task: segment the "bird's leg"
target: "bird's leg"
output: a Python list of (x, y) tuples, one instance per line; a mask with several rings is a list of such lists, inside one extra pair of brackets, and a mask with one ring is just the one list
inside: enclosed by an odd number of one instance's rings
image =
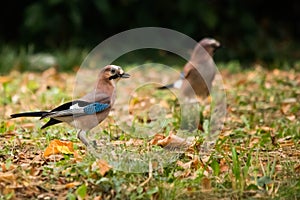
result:
[(77, 137), (83, 144), (84, 142), (84, 145), (88, 146), (89, 144), (86, 137), (86, 131), (80, 130), (79, 129), (77, 133)]
[(86, 131), (80, 129), (77, 133), (77, 137), (85, 146), (90, 147), (88, 146), (96, 147), (96, 143), (95, 141), (91, 141), (91, 143), (89, 142), (86, 136)]

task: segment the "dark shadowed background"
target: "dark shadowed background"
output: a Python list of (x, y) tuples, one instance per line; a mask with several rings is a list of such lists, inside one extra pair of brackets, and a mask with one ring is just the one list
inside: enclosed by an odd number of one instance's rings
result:
[(273, 66), (282, 67), (284, 63), (295, 63), (300, 57), (299, 43), (300, 29), (300, 2), (295, 0), (283, 2), (275, 1), (248, 0), (244, 1), (234, 0), (219, 1), (215, 0), (196, 1), (180, 0), (149, 1), (137, 0), (118, 0), (114, 1), (104, 0), (71, 0), (67, 1), (61, 0), (23, 0), (5, 2), (0, 9), (1, 20), (0, 32), (1, 54), (5, 54), (8, 47), (16, 49), (16, 54), (24, 53), (51, 52), (59, 50), (64, 51), (69, 48), (90, 50), (107, 38), (122, 31), (138, 27), (153, 26), (173, 29), (181, 32), (197, 40), (207, 36), (216, 38), (222, 42), (226, 48), (217, 54), (217, 60), (226, 62), (234, 60), (246, 65), (260, 63), (267, 67)]

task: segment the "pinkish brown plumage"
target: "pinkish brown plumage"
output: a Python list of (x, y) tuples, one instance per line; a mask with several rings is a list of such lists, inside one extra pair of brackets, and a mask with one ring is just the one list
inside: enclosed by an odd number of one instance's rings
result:
[(116, 83), (122, 78), (129, 78), (130, 75), (125, 73), (121, 67), (113, 65), (108, 65), (101, 70), (98, 76), (98, 80), (95, 87), (92, 91), (81, 98), (61, 105), (50, 111), (27, 112), (23, 113), (12, 114), (11, 116), (12, 118), (25, 117), (40, 117), (40, 119), (47, 118), (51, 119), (44, 125), (43, 125), (42, 129), (47, 127), (53, 125), (64, 122), (78, 129), (79, 129), (77, 136), (86, 146), (90, 145), (90, 144), (86, 137), (86, 132), (90, 130), (96, 126), (104, 120), (108, 115), (115, 101), (116, 94)]
[(178, 80), (172, 84), (158, 88), (159, 89), (164, 89), (173, 87), (179, 89), (181, 94), (185, 97), (190, 98), (194, 96), (194, 94), (199, 97), (207, 97), (212, 86), (213, 81), (216, 73), (215, 65), (212, 58), (215, 52), (221, 45), (217, 40), (210, 38), (204, 38), (195, 46), (189, 61), (185, 65), (183, 69), (183, 76)]

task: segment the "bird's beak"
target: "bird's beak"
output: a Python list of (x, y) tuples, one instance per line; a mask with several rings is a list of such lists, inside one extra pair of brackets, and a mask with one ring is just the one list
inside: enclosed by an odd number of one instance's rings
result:
[(226, 47), (224, 45), (220, 44), (217, 48), (218, 49), (225, 49)]
[(213, 51), (215, 53), (217, 50), (225, 48), (224, 47), (224, 45), (219, 44), (221, 45), (215, 47)]
[(121, 78), (129, 78), (130, 76), (130, 74), (124, 73), (122, 75), (121, 73)]

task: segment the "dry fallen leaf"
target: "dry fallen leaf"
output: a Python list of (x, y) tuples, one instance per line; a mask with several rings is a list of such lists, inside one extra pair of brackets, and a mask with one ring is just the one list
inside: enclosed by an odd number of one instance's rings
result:
[(229, 171), (229, 167), (225, 159), (223, 157), (220, 161), (220, 172), (228, 172)]
[(103, 176), (112, 168), (107, 162), (103, 160), (100, 160), (96, 163), (98, 163), (100, 171), (100, 174)]
[(204, 167), (203, 163), (200, 161), (198, 157), (194, 157), (191, 161), (184, 163), (183, 162), (179, 160), (177, 161), (177, 165), (183, 168), (184, 169), (188, 169), (190, 168), (197, 169), (201, 166), (202, 167)]
[(294, 146), (294, 142), (291, 138), (290, 136), (287, 137), (278, 139), (277, 141), (281, 148), (282, 147), (287, 147)]
[(298, 174), (300, 171), (300, 164), (299, 163), (295, 165), (294, 169)]
[(9, 184), (14, 183), (16, 182), (16, 178), (14, 174), (11, 172), (4, 172), (6, 173), (0, 172), (0, 182), (2, 182), (11, 183)]
[(174, 174), (175, 177), (178, 178), (186, 178), (192, 175), (192, 173), (191, 169), (187, 169), (183, 171), (176, 171)]
[(157, 145), (159, 141), (163, 140), (163, 139), (167, 137), (162, 134), (156, 134), (156, 136), (155, 134), (153, 138), (149, 143), (152, 145)]
[(23, 126), (21, 127), (25, 129), (26, 128), (30, 129), (35, 127), (35, 124), (33, 123), (24, 123), (20, 126)]
[(102, 196), (97, 196), (92, 199), (94, 200), (102, 200)]
[(296, 117), (295, 115), (290, 115), (285, 117), (287, 118), (287, 119), (291, 121), (293, 121), (297, 118)]
[(287, 98), (283, 100), (282, 103), (283, 104), (292, 104), (297, 103), (297, 99), (295, 98)]
[(64, 186), (69, 189), (72, 188), (73, 188), (81, 184), (81, 182), (76, 181), (74, 182), (68, 183)]
[(73, 157), (78, 157), (78, 153), (74, 150), (73, 145), (73, 143), (69, 141), (62, 141), (55, 139), (56, 140), (52, 140), (44, 152), (44, 157), (49, 157), (51, 155), (60, 154), (58, 153), (67, 154), (72, 154), (75, 156)]
[(3, 173), (4, 172), (13, 170), (17, 167), (15, 165), (11, 164), (7, 166), (5, 163), (0, 163), (0, 165)]
[(185, 151), (192, 143), (189, 141), (188, 141), (185, 139), (171, 133), (170, 135), (166, 137), (160, 134), (156, 134), (153, 139), (149, 142), (152, 145), (156, 145), (160, 146), (164, 148), (171, 149), (183, 149), (184, 147)]
[(201, 187), (202, 192), (207, 192), (211, 190), (212, 189), (211, 184), (211, 182), (209, 178), (205, 177), (203, 177), (201, 182), (202, 188)]
[(273, 129), (272, 127), (264, 126), (256, 126), (255, 128), (256, 130), (259, 129), (266, 132), (270, 132), (274, 130)]
[(42, 169), (38, 167), (32, 167), (30, 170), (30, 175), (33, 176), (38, 176), (41, 172)]
[(250, 141), (249, 147), (252, 148), (257, 144), (260, 142), (260, 138), (258, 137), (252, 137)]
[(103, 176), (112, 168), (105, 160), (99, 160), (95, 161), (92, 165), (92, 170), (95, 171), (99, 170), (100, 175)]

